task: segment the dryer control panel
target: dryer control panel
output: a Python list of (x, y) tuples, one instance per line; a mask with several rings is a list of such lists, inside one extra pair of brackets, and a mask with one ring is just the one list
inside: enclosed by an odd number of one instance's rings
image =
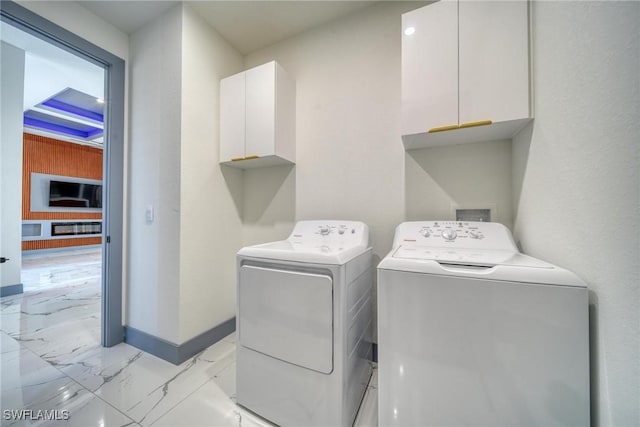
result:
[(418, 221), (414, 222), (406, 222), (399, 225), (396, 230), (393, 246), (395, 248), (401, 245), (405, 246), (414, 244), (427, 247), (442, 248), (461, 248), (510, 251), (518, 252), (510, 232), (504, 225), (497, 223), (448, 221)]
[(367, 225), (358, 221), (324, 220), (314, 220), (312, 221), (301, 221), (297, 222), (291, 234), (287, 240), (291, 242), (315, 244), (319, 243), (329, 246), (337, 245), (341, 248), (360, 246), (368, 247), (369, 230)]

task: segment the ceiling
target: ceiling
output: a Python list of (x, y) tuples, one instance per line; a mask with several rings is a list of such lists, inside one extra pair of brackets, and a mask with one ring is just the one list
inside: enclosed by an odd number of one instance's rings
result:
[(376, 1), (190, 1), (191, 6), (236, 49), (244, 55), (275, 43), (371, 5)]
[(0, 30), (0, 39), (4, 42), (24, 50), (24, 88), (23, 97), (24, 125), (30, 132), (48, 135), (53, 134), (65, 140), (101, 145), (102, 141), (103, 118), (102, 114), (104, 107), (98, 100), (104, 98), (104, 69), (73, 54), (11, 25), (1, 25)]
[(122, 31), (129, 34), (134, 32), (145, 24), (152, 21), (166, 11), (180, 2), (176, 1), (137, 0), (131, 1), (96, 0), (88, 0), (86, 1), (75, 1), (83, 6), (95, 14)]
[[(261, 1), (249, 0), (222, 1), (193, 0), (184, 1), (241, 53), (245, 55), (262, 48), (383, 1), (353, 1), (349, 0), (333, 1), (302, 0), (282, 1), (265, 0)], [(33, 121), (41, 120), (43, 114), (57, 114), (59, 121), (65, 121), (68, 117), (46, 108), (44, 101), (70, 88), (89, 96), (93, 102), (104, 97), (104, 72), (102, 68), (15, 28), (10, 25), (1, 25), (1, 39), (25, 50), (25, 84), (24, 103), (25, 117)], [(182, 2), (163, 0), (141, 0), (123, 1), (84, 0), (76, 2), (125, 33), (131, 34)], [(96, 126), (97, 122), (81, 117), (73, 117), (82, 126)], [(416, 7), (426, 2), (416, 1)], [(56, 122), (55, 126), (62, 125)]]
[(18, 29), (11, 25), (1, 25), (0, 30), (0, 39), (25, 51), (25, 81), (29, 83), (25, 85), (24, 100), (24, 110), (28, 109), (61, 91), (72, 86), (81, 91), (100, 98), (104, 98), (104, 69), (37, 37)]
[[(196, 0), (186, 2), (230, 43), (235, 48), (244, 55), (254, 51), (361, 9), (373, 5), (378, 1), (237, 1), (208, 1)], [(176, 1), (96, 1), (90, 0), (77, 2), (122, 31), (129, 34), (134, 32), (180, 2)]]

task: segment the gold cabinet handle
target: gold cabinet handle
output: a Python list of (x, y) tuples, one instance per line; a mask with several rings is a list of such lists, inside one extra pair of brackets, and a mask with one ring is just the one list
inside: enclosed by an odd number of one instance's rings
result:
[(491, 125), (493, 121), (489, 120), (484, 120), (480, 121), (470, 122), (460, 124), (459, 128), (467, 128), (480, 126)]
[(493, 121), (489, 120), (485, 120), (481, 121), (469, 122), (458, 125), (450, 125), (433, 128), (428, 130), (428, 133), (432, 133), (453, 130), (467, 128), (480, 126), (491, 125)]
[(445, 131), (457, 129), (460, 127), (457, 125), (446, 125), (448, 126), (444, 126), (433, 128), (428, 130), (428, 133), (432, 133)]
[(234, 162), (237, 161), (248, 160), (252, 159), (256, 159), (260, 157), (261, 156), (255, 155), (249, 155), (251, 156), (237, 157), (233, 158), (230, 160)]

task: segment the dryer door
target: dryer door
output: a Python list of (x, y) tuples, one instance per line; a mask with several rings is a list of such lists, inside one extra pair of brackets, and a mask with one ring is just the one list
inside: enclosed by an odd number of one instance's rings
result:
[(239, 342), (243, 346), (293, 364), (327, 374), (333, 371), (333, 301), (332, 278), (327, 275), (272, 269), (245, 265), (240, 267), (238, 300)]

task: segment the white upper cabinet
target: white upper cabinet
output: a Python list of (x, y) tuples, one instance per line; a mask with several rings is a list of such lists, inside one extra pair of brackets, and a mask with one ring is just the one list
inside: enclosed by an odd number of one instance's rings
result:
[(243, 158), (245, 151), (245, 130), (244, 126), (245, 118), (245, 73), (240, 73), (221, 80), (220, 87), (220, 157), (221, 161), (230, 160), (236, 158)]
[(523, 1), (502, 1), (498, 2), (478, 1), (460, 1), (459, 6), (459, 38), (460, 124), (485, 120), (500, 122), (529, 117), (529, 67), (527, 3)]
[(295, 160), (295, 84), (280, 65), (273, 61), (221, 80), (220, 93), (220, 163), (241, 168), (265, 167), (285, 164), (293, 164)]
[(432, 128), (458, 123), (458, 7), (457, 2), (442, 1), (402, 15), (403, 32), (402, 47), (402, 114), (403, 134), (418, 134)]
[(528, 4), (525, 0), (513, 1), (460, 1), (444, 0), (404, 14), (402, 18), (402, 125), (403, 141), (406, 149), (511, 138), (531, 120), (530, 97), (529, 25)]

